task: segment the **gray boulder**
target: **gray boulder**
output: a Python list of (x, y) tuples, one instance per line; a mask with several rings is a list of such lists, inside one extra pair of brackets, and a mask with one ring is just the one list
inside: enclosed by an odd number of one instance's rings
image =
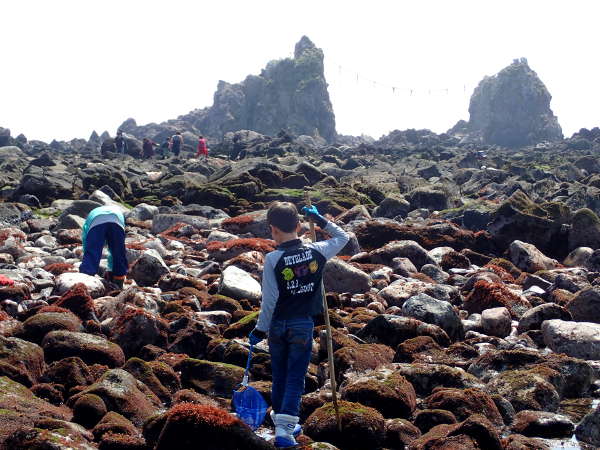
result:
[(368, 292), (372, 285), (372, 281), (368, 274), (338, 258), (333, 258), (326, 263), (323, 279), (326, 292), (332, 291), (336, 292), (361, 293)]
[(153, 234), (158, 234), (168, 229), (178, 223), (183, 223), (191, 225), (200, 230), (208, 228), (209, 225), (208, 220), (202, 217), (192, 216), (180, 214), (158, 214), (153, 217), (152, 230), (151, 230)]
[(533, 245), (515, 239), (509, 246), (509, 253), (511, 262), (520, 269), (526, 272), (533, 273), (542, 270), (547, 270), (559, 267), (557, 261), (546, 256)]
[(402, 312), (404, 316), (415, 318), (426, 323), (437, 325), (445, 331), (452, 340), (462, 339), (464, 336), (464, 329), (461, 321), (451, 304), (445, 301), (438, 300), (426, 294), (419, 294), (408, 299), (402, 306)]
[(387, 197), (374, 209), (372, 216), (375, 217), (383, 217), (392, 219), (398, 216), (406, 217), (406, 216), (410, 210), (410, 203), (403, 198), (391, 197)]
[(536, 330), (540, 329), (542, 324), (545, 320), (558, 319), (568, 321), (572, 319), (571, 314), (563, 307), (554, 303), (544, 303), (528, 310), (523, 315), (519, 321), (519, 324), (517, 329), (518, 333), (523, 333), (530, 330)]
[(256, 303), (260, 301), (262, 293), (260, 283), (253, 278), (249, 273), (235, 266), (232, 265), (223, 270), (219, 286), (219, 293), (226, 296), (236, 299), (240, 299), (245, 298)]
[(544, 321), (542, 324), (542, 331), (544, 342), (549, 348), (558, 353), (564, 353), (572, 357), (590, 360), (596, 360), (600, 359), (600, 324), (585, 322), (570, 322), (557, 319)]
[(579, 425), (575, 428), (575, 434), (578, 440), (588, 443), (596, 447), (600, 447), (600, 404), (596, 409), (585, 416)]
[(140, 203), (127, 213), (126, 218), (130, 218), (135, 220), (140, 221), (152, 220), (159, 212), (158, 207), (144, 203)]
[(162, 275), (169, 273), (169, 268), (167, 267), (159, 253), (153, 249), (145, 250), (142, 255), (133, 265), (129, 274), (139, 286), (152, 286), (156, 284)]
[(600, 286), (595, 286), (590, 288), (584, 289), (577, 294), (567, 305), (566, 307), (573, 317), (573, 320), (578, 321), (582, 321), (600, 323)]

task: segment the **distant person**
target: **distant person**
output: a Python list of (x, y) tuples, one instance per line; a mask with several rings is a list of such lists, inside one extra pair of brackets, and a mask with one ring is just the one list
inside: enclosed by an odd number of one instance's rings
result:
[(181, 134), (181, 132), (177, 132), (172, 136), (171, 141), (171, 150), (173, 154), (177, 157), (178, 157), (181, 151), (181, 148), (183, 144), (183, 138)]
[(92, 210), (88, 215), (83, 228), (82, 235), (83, 249), (84, 253), (79, 272), (94, 276), (98, 271), (104, 245), (107, 243), (109, 252), (107, 279), (122, 289), (128, 268), (125, 244), (125, 222), (123, 214), (117, 206), (102, 206)]
[(154, 156), (154, 147), (159, 145), (156, 143), (148, 138), (144, 138), (142, 147), (143, 153), (143, 158), (148, 159), (153, 158)]
[(123, 138), (123, 134), (122, 130), (117, 130), (117, 135), (115, 139), (115, 145), (117, 153), (123, 154), (124, 155), (126, 153), (127, 149), (127, 143), (124, 137)]
[(204, 156), (204, 160), (206, 161), (208, 157), (208, 149), (206, 139), (202, 136), (200, 136), (198, 142), (196, 158), (200, 158), (201, 154), (202, 155)]
[(167, 159), (170, 151), (171, 143), (171, 138), (167, 136), (164, 141), (160, 146), (160, 149), (161, 159)]

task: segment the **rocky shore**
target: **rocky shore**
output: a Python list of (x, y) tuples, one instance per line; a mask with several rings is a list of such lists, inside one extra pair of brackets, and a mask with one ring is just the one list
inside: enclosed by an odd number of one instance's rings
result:
[[(333, 217), (353, 237), (338, 257), (328, 263), (325, 279), (344, 432), (338, 433), (331, 405), (323, 322), (316, 323), (313, 355), (302, 402), (303, 448), (376, 449), (555, 449), (562, 442), (580, 448), (600, 447), (600, 275), (599, 130), (582, 131), (569, 139), (514, 150), (464, 142), (458, 137), (421, 130), (396, 131), (374, 143), (348, 139), (332, 144), (286, 133), (273, 137), (240, 130), (215, 143), (208, 163), (190, 158), (193, 150), (186, 146), (180, 159), (142, 160), (101, 151), (102, 139), (79, 142), (78, 148), (21, 142), (9, 136), (0, 153), (0, 447), (10, 449), (196, 449), (269, 449), (269, 423), (256, 435), (229, 413), (232, 391), (241, 380), (249, 347), (247, 337), (258, 317), (263, 256), (274, 248), (266, 226), (266, 209), (272, 200), (287, 200), (301, 206), (305, 189), (321, 212)], [(130, 277), (121, 293), (100, 278), (79, 274), (82, 223), (89, 211), (102, 204), (119, 204), (125, 213)], [(251, 383), (270, 401), (270, 362), (265, 342), (256, 348)], [(91, 321), (93, 311), (102, 323)]]

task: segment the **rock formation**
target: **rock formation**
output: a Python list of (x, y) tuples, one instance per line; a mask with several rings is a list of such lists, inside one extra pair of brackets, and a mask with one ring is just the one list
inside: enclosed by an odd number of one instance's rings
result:
[(562, 130), (550, 107), (551, 96), (544, 84), (529, 66), (525, 57), (517, 60), (494, 76), (484, 78), (479, 84), (472, 95), (469, 108), (470, 118), (468, 123), (461, 121), (450, 132), (456, 134), (466, 134), (485, 143), (509, 147), (518, 147), (535, 144), (545, 141), (556, 141), (562, 139)]
[(335, 118), (327, 89), (327, 85), (324, 74), (324, 55), (322, 50), (316, 47), (308, 37), (303, 36), (295, 47), (294, 57), (269, 62), (259, 75), (249, 75), (242, 83), (234, 84), (223, 81), (219, 82), (212, 106), (194, 111), (159, 125), (153, 124), (138, 127), (133, 119), (129, 119), (120, 127), (125, 131), (139, 138), (149, 136), (156, 140), (160, 140), (177, 130), (186, 131), (195, 135), (203, 134), (215, 138), (221, 138), (228, 132), (243, 130), (249, 130), (273, 136), (283, 129), (297, 135), (319, 136), (331, 142), (336, 138)]

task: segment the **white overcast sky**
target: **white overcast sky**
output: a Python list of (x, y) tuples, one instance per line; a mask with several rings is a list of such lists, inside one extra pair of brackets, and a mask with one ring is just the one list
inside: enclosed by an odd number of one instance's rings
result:
[[(553, 95), (552, 106), (566, 136), (584, 127), (600, 126), (600, 61), (598, 57), (600, 2), (593, 0), (550, 1), (546, 0), (441, 0), (437, 1), (363, 0), (253, 0), (1, 0), (0, 9), (1, 70), (0, 125), (11, 129), (13, 136), (23, 132), (28, 138), (41, 140), (87, 138), (92, 130), (112, 132), (129, 116), (140, 124), (166, 120), (200, 107), (211, 106), (218, 79), (237, 83), (250, 74), (258, 74), (269, 60), (292, 56), (295, 43), (305, 34), (325, 52), (326, 74), (339, 133), (378, 137), (394, 129), (427, 128), (443, 133), (460, 119), (468, 119), (468, 102), (473, 89), (483, 76), (495, 74), (515, 58), (526, 57)], [(393, 92), (390, 85), (407, 89)]]

